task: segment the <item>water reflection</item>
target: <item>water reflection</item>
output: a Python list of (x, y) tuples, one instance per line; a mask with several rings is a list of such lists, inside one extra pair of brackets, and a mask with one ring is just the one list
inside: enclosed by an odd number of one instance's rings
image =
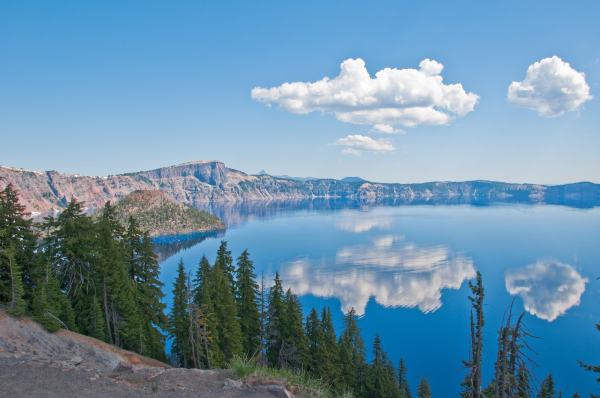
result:
[(381, 230), (389, 229), (391, 225), (391, 221), (389, 217), (382, 215), (375, 216), (364, 213), (351, 212), (351, 213), (345, 215), (336, 221), (336, 226), (339, 230), (357, 233), (367, 232), (374, 229), (383, 229)]
[(215, 238), (224, 236), (224, 231), (212, 231), (210, 232), (202, 232), (176, 235), (162, 236), (153, 238), (154, 248), (155, 253), (159, 262), (163, 262), (170, 257), (182, 251), (190, 248), (198, 244), (208, 238)]
[(333, 264), (324, 259), (318, 260), (304, 258), (283, 265), (280, 270), (284, 283), (299, 295), (309, 294), (321, 297), (334, 297), (339, 299), (344, 313), (354, 308), (358, 315), (363, 315), (369, 300), (372, 296), (378, 304), (389, 307), (417, 308), (426, 313), (434, 311), (442, 306), (441, 295), (443, 289), (459, 289), (463, 281), (475, 277), (475, 268), (471, 259), (462, 255), (453, 253), (445, 246), (420, 247), (407, 241), (401, 236), (381, 236), (372, 240), (369, 244), (344, 247), (338, 250)]
[(524, 307), (527, 312), (540, 318), (551, 322), (561, 315), (565, 314), (567, 310), (574, 306), (579, 305), (581, 296), (584, 292), (587, 279), (581, 276), (571, 265), (552, 260), (547, 260), (534, 263), (522, 268), (507, 271), (505, 278), (506, 290), (512, 295), (518, 295), (523, 301)]

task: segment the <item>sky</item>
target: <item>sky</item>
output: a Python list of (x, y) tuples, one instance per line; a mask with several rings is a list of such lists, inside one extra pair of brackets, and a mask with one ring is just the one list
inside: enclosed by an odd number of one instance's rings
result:
[(554, 184), (579, 181), (600, 182), (600, 3), (596, 1), (555, 2), (513, 1), (484, 2), (440, 1), (213, 1), (4, 1), (0, 3), (0, 165), (39, 170), (52, 170), (89, 175), (103, 175), (156, 168), (196, 160), (220, 160), (230, 167), (250, 173), (266, 170), (269, 174), (337, 178), (353, 175), (380, 182), (408, 182), (481, 179)]

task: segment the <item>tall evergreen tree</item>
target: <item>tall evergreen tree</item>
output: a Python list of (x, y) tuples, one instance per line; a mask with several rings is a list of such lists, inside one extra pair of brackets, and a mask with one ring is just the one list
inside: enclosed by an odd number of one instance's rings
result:
[(170, 336), (172, 340), (171, 354), (173, 362), (178, 366), (187, 368), (192, 366), (192, 362), (190, 346), (189, 320), (188, 317), (188, 304), (189, 294), (187, 278), (184, 266), (183, 260), (180, 260), (176, 279), (173, 286), (173, 298), (172, 307), (168, 319), (168, 324)]
[(242, 345), (244, 354), (248, 357), (253, 357), (257, 355), (259, 350), (261, 329), (258, 302), (259, 288), (256, 279), (253, 262), (250, 260), (248, 251), (244, 250), (237, 260), (237, 294), (236, 296), (242, 336)]
[(417, 391), (417, 397), (420, 398), (430, 398), (432, 397), (430, 389), (429, 384), (426, 379), (421, 379)]
[(162, 291), (163, 285), (159, 278), (159, 266), (151, 239), (147, 232), (143, 232), (138, 228), (136, 220), (131, 216), (125, 238), (127, 254), (129, 276), (135, 288), (135, 300), (138, 306), (142, 332), (137, 350), (140, 353), (161, 360), (165, 360), (164, 336), (161, 331), (167, 328), (167, 319), (164, 313), (165, 305), (162, 301), (164, 295)]
[(240, 329), (240, 325), (237, 316), (237, 307), (231, 281), (232, 276), (231, 269), (231, 257), (226, 245), (226, 241), (223, 241), (217, 255), (217, 259), (213, 268), (212, 275), (212, 286), (214, 294), (213, 299), (214, 311), (217, 329), (217, 339), (220, 350), (223, 355), (223, 361), (218, 365), (223, 366), (235, 356), (242, 354), (242, 337)]
[(367, 383), (367, 398), (400, 398), (401, 396), (395, 375), (395, 372), (393, 367), (382, 347), (379, 335), (376, 335), (373, 346), (373, 360), (369, 368)]
[(529, 372), (527, 368), (522, 364), (517, 371), (517, 382), (516, 391), (514, 396), (517, 398), (531, 398), (532, 392), (530, 385), (530, 381)]
[(124, 242), (124, 230), (117, 218), (115, 208), (107, 201), (97, 223), (97, 246), (98, 254), (96, 264), (94, 268), (105, 318), (108, 341), (119, 346), (136, 351), (141, 351), (143, 342), (143, 328), (139, 309), (136, 303), (136, 295), (134, 283), (129, 277), (130, 266), (126, 261), (126, 248)]
[(556, 397), (554, 380), (551, 374), (548, 374), (546, 378), (543, 380), (541, 384), (537, 396), (536, 394), (536, 398), (554, 398)]
[(9, 311), (15, 315), (23, 315), (27, 309), (26, 302), (26, 297), (31, 299), (31, 290), (33, 286), (32, 275), (35, 263), (34, 252), (36, 237), (32, 230), (31, 221), (26, 218), (25, 207), (18, 202), (18, 194), (10, 183), (0, 193), (0, 302), (6, 302)]
[(222, 240), (219, 247), (217, 251), (217, 255), (216, 259), (215, 266), (221, 269), (226, 276), (229, 283), (230, 290), (235, 293), (235, 269), (233, 263), (233, 258), (229, 249), (226, 241)]
[(472, 306), (470, 317), (471, 347), (470, 356), (468, 360), (464, 361), (464, 365), (468, 369), (468, 373), (462, 384), (463, 387), (462, 398), (480, 398), (482, 390), (482, 381), (481, 372), (483, 344), (483, 334), (484, 318), (483, 311), (484, 291), (481, 274), (477, 271), (476, 284), (468, 283), (472, 294), (469, 298)]
[(412, 398), (408, 381), (407, 374), (407, 369), (403, 359), (400, 359), (398, 370), (398, 386), (400, 393), (401, 398)]
[(197, 272), (194, 281), (194, 288), (193, 292), (195, 305), (203, 316), (205, 325), (205, 340), (206, 338), (205, 357), (206, 367), (210, 368), (219, 364), (224, 363), (224, 357), (220, 347), (217, 321), (215, 313), (214, 296), (215, 294), (213, 285), (213, 271), (207, 258), (203, 256), (199, 263)]
[[(83, 204), (73, 199), (56, 219), (47, 218), (44, 226), (45, 232), (44, 253), (60, 283), (60, 288), (67, 296), (71, 305), (64, 307), (64, 316), (70, 313), (75, 315), (75, 329), (84, 334), (104, 340), (106, 336), (106, 323), (99, 298), (99, 292), (95, 275), (95, 262), (97, 258), (97, 237), (95, 228), (91, 219), (83, 213)], [(63, 322), (68, 322), (67, 318), (62, 318)]]
[(324, 307), (321, 312), (322, 340), (319, 356), (319, 360), (321, 363), (323, 375), (321, 376), (331, 384), (334, 386), (339, 377), (337, 362), (339, 356), (336, 332), (334, 328), (331, 315), (331, 311), (329, 307)]
[(284, 323), (286, 319), (286, 307), (282, 284), (278, 273), (276, 273), (274, 283), (269, 292), (268, 308), (266, 353), (268, 364), (274, 367), (282, 367), (284, 364), (281, 355), (285, 334), (284, 330), (285, 326)]
[(308, 356), (306, 366), (306, 370), (316, 378), (324, 378), (323, 364), (322, 359), (322, 349), (324, 341), (323, 330), (319, 316), (315, 308), (312, 308), (311, 313), (307, 316), (305, 324), (305, 332), (307, 340), (307, 346)]
[(296, 369), (301, 369), (306, 361), (306, 337), (303, 330), (302, 313), (302, 309), (298, 298), (288, 289), (285, 296), (285, 313), (283, 339), (283, 345), (280, 353), (284, 366)]
[(356, 314), (354, 309), (351, 309), (346, 315), (344, 319), (344, 331), (340, 337), (338, 354), (339, 358), (337, 362), (339, 366), (339, 374), (338, 389), (348, 388), (358, 397), (364, 396), (365, 392), (366, 371), (365, 354), (364, 344), (356, 321)]

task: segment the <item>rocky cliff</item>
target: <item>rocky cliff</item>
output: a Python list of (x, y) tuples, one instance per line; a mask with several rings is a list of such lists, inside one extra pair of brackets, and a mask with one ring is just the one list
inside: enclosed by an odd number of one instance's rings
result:
[(107, 200), (115, 201), (136, 190), (160, 190), (173, 200), (196, 207), (204, 207), (208, 204), (259, 201), (291, 201), (336, 198), (372, 203), (391, 201), (395, 203), (478, 203), (500, 202), (553, 203), (587, 207), (600, 205), (600, 185), (589, 183), (548, 186), (532, 184), (518, 184), (484, 181), (450, 182), (434, 182), (414, 184), (376, 183), (354, 178), (341, 180), (331, 179), (317, 179), (303, 180), (265, 175), (251, 175), (226, 167), (223, 163), (215, 161), (198, 161), (153, 170), (101, 177), (94, 177), (63, 174), (56, 171), (39, 172), (0, 166), (0, 188), (11, 182), (20, 192), (23, 202), (34, 216), (60, 211), (72, 197), (85, 202), (90, 211), (100, 208)]

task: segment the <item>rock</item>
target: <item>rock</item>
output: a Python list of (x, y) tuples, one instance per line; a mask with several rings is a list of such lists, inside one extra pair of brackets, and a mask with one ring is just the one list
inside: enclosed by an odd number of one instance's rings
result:
[(242, 388), (243, 384), (241, 380), (235, 380), (228, 378), (226, 378), (224, 384), (223, 389), (227, 390), (228, 389), (238, 389)]

